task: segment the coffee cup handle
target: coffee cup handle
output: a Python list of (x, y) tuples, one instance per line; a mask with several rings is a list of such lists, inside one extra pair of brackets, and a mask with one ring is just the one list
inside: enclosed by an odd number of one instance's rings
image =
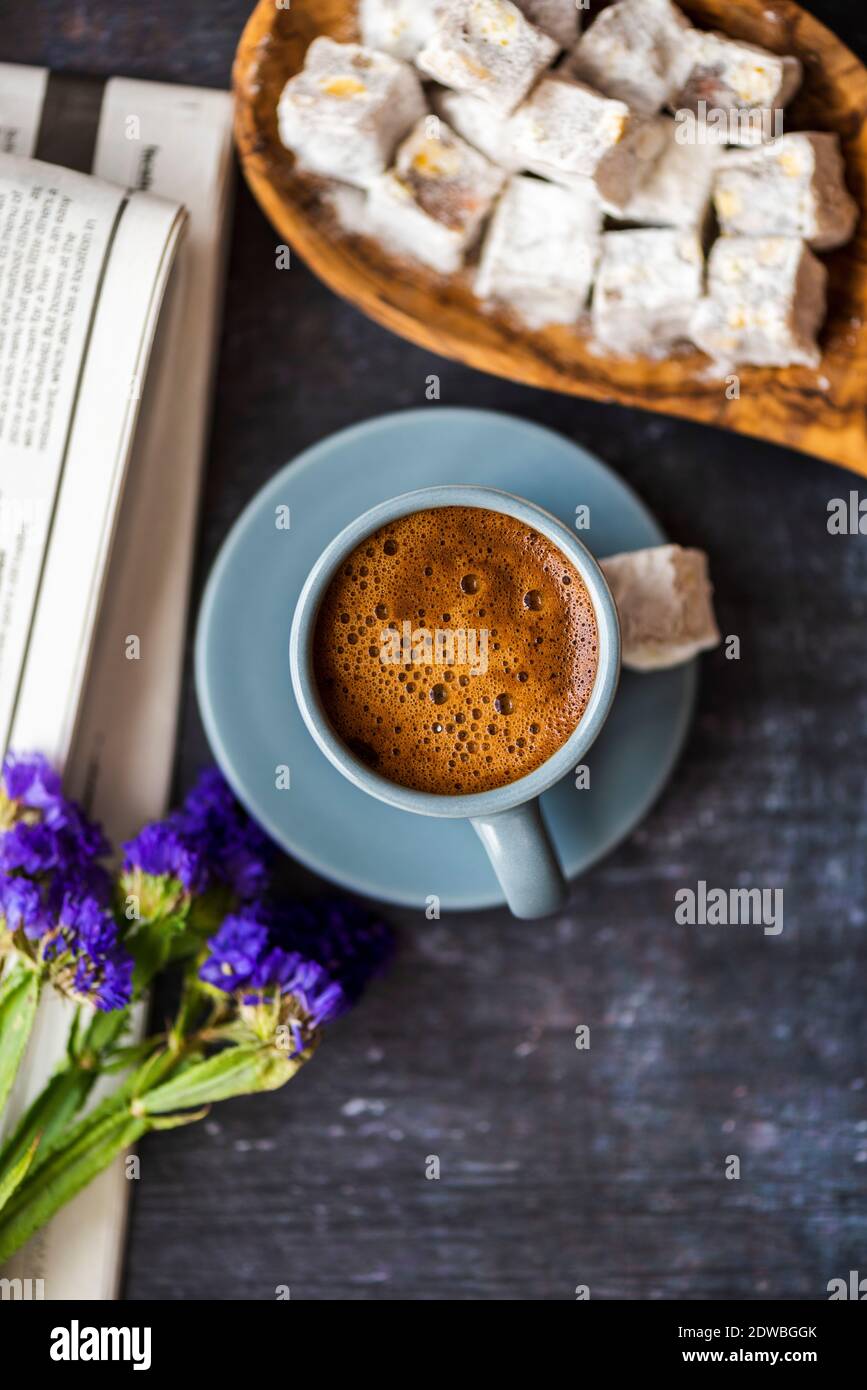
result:
[(474, 818), (472, 823), (488, 854), (511, 911), (518, 919), (531, 920), (546, 917), (562, 909), (567, 901), (568, 888), (548, 832), (544, 825), (538, 799), (509, 810)]

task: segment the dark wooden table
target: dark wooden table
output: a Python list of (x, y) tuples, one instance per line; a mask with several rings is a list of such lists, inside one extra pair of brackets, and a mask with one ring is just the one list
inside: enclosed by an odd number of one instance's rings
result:
[[(741, 636), (742, 660), (706, 659), (697, 721), (683, 761), (661, 801), (631, 840), (574, 886), (570, 910), (560, 921), (520, 926), (503, 913), (428, 922), (419, 914), (393, 913), (401, 944), (397, 965), (357, 1013), (336, 1028), (312, 1065), (283, 1093), (222, 1106), (207, 1123), (146, 1139), (131, 1218), (124, 1294), (131, 1299), (273, 1299), (276, 1285), (290, 1285), (293, 1298), (413, 1300), (570, 1299), (581, 1283), (598, 1299), (824, 1299), (828, 1279), (867, 1269), (867, 1030), (864, 1023), (867, 656), (867, 540), (828, 536), (827, 505), (859, 482), (823, 464), (695, 426), (542, 394), (433, 359), (368, 322), (297, 266), (289, 277), (275, 272), (275, 235), (240, 187), (231, 257), (215, 416), (198, 549), (197, 594), (226, 533), (249, 498), (288, 457), (339, 428), (386, 411), (422, 404), (427, 373), (440, 373), (444, 403), (493, 407), (546, 423), (599, 454), (638, 490), (674, 538), (710, 552), (723, 631)], [(0, 57), (79, 71), (225, 85), (248, 0), (5, 0), (0, 13)], [(676, 928), (673, 892), (700, 879), (725, 887), (754, 884), (785, 889), (785, 930), (776, 938), (752, 928)], [(179, 794), (208, 759), (188, 663), (177, 770)], [(867, 12), (842, 0), (814, 0), (811, 8), (867, 57)], [(591, 1025), (591, 1051), (575, 1050), (575, 1027)], [(303, 870), (286, 869), (302, 894), (317, 886)], [(741, 1180), (725, 1179), (726, 1155), (740, 1156)], [(425, 1179), (426, 1156), (440, 1156), (440, 1181)]]

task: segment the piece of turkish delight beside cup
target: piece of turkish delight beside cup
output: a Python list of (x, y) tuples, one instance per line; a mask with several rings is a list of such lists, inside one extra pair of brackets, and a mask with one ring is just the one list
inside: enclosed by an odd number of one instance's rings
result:
[(667, 545), (610, 557), (600, 562), (617, 606), (621, 628), (623, 665), (628, 669), (645, 672), (669, 668), (691, 660), (699, 653), (717, 647), (721, 640), (713, 605), (713, 595), (707, 556), (701, 551)]

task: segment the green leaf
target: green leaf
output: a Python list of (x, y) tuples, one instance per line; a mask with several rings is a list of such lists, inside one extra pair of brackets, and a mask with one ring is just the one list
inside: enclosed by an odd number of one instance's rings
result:
[(0, 1151), (0, 1188), (19, 1164), (23, 1155), (33, 1149), (33, 1156), (40, 1149), (39, 1160), (53, 1147), (56, 1140), (70, 1124), (85, 1101), (96, 1077), (73, 1066), (63, 1068), (53, 1076), (29, 1107)]
[(23, 1180), (31, 1164), (39, 1143), (39, 1136), (37, 1135), (28, 1149), (23, 1152), (17, 1162), (0, 1179), (0, 1211), (5, 1206), (12, 1194)]
[(18, 1187), (0, 1214), (0, 1265), (4, 1262), (62, 1207), (147, 1130), (149, 1123), (146, 1117), (131, 1115), (128, 1104), (124, 1104), (81, 1126), (74, 1140), (63, 1145)]
[(67, 1132), (88, 1099), (99, 1077), (106, 1072), (134, 1064), (153, 1051), (155, 1044), (153, 1040), (134, 1049), (119, 1049), (125, 1056), (117, 1060), (117, 1066), (106, 1066), (102, 1060), (103, 1052), (126, 1028), (128, 1020), (125, 1010), (109, 1014), (97, 1013), (85, 1027), (79, 1016), (73, 1021), (67, 1051), (68, 1061), (60, 1067), (33, 1101), (0, 1150), (0, 1185), (38, 1135), (38, 1142), (34, 1170), (65, 1140)]
[(19, 1064), (26, 1048), (35, 1016), (40, 993), (41, 981), (39, 974), (28, 962), (20, 961), (13, 964), (4, 979), (0, 997), (0, 1112), (2, 1112), (16, 1076)]
[(139, 1092), (151, 1084), (158, 1085), (176, 1068), (182, 1073), (187, 1059), (169, 1051), (163, 1051), (148, 1059), (135, 1075), (129, 1077), (91, 1112), (72, 1124), (49, 1145), (42, 1145), (32, 1167), (0, 1213), (0, 1265), (117, 1156), (153, 1127), (170, 1128), (195, 1121), (205, 1113), (152, 1117), (146, 1113)]
[(176, 1076), (140, 1096), (139, 1102), (149, 1116), (209, 1104), (233, 1097), (278, 1089), (294, 1076), (307, 1057), (290, 1058), (271, 1047), (258, 1044), (230, 1048), (181, 1072)]
[[(123, 1079), (115, 1090), (84, 1116), (74, 1120), (75, 1108), (67, 1116), (64, 1125), (55, 1125), (52, 1138), (43, 1137), (33, 1167), (31, 1178), (58, 1152), (79, 1141), (96, 1124), (121, 1110), (129, 1111), (129, 1107), (139, 1090), (144, 1090), (150, 1084), (157, 1084), (178, 1065), (177, 1057), (165, 1052), (159, 1052), (147, 1060), (139, 1070)], [(96, 1076), (93, 1072), (80, 1074), (89, 1091)]]

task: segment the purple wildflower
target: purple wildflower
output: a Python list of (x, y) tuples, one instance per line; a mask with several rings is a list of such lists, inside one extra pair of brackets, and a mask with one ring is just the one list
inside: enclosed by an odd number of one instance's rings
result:
[(300, 1056), (309, 1045), (318, 1029), (337, 1018), (346, 1011), (347, 1001), (342, 989), (322, 966), (295, 953), (288, 953), (273, 947), (260, 962), (249, 982), (242, 1000), (242, 1014), (255, 1019), (256, 1009), (264, 1005), (278, 990), (282, 1005), (278, 1019), (293, 1040), (289, 1057)]
[(267, 908), (270, 933), (274, 942), (287, 951), (294, 951), (321, 964), (340, 985), (351, 1005), (360, 998), (370, 981), (386, 967), (394, 951), (394, 935), (389, 925), (357, 902), (347, 898), (327, 896), (316, 900), (307, 905), (277, 902)]
[(322, 965), (295, 952), (289, 952), (273, 944), (267, 926), (257, 911), (229, 916), (209, 944), (209, 955), (199, 972), (202, 979), (236, 998), (240, 1016), (257, 1035), (271, 1042), (279, 1025), (287, 1030), (292, 1040), (292, 1056), (300, 1055), (314, 1041), (317, 1030), (344, 1012), (348, 1002), (340, 985)]
[(88, 861), (105, 857), (110, 848), (100, 828), (89, 820), (77, 804), (63, 795), (60, 779), (44, 758), (38, 755), (21, 755), (9, 754), (4, 761), (2, 771), (2, 792), (12, 811), (6, 820), (10, 827), (0, 842), (0, 868), (9, 870), (21, 868), (31, 873), (73, 863), (78, 858)]
[(38, 754), (24, 755), (10, 753), (6, 758), (3, 768), (3, 780), (7, 797), (30, 808), (40, 809), (62, 798), (61, 779), (43, 756)]
[(42, 893), (39, 886), (27, 877), (2, 875), (0, 877), (0, 914), (4, 919), (9, 932), (23, 931), (29, 935), (40, 935), (51, 923), (45, 917)]
[(88, 881), (95, 862), (108, 854), (108, 843), (99, 826), (95, 826), (76, 803), (63, 795), (58, 777), (44, 759), (34, 755), (27, 758), (10, 753), (3, 764), (2, 789), (7, 806), (7, 830), (0, 838), (0, 872), (38, 874), (60, 870), (82, 881)]
[(196, 894), (204, 891), (208, 883), (208, 866), (204, 850), (188, 842), (179, 828), (170, 819), (164, 822), (155, 822), (144, 827), (135, 838), (124, 846), (126, 853), (125, 870), (134, 868), (153, 878), (169, 877), (179, 881), (187, 892)]
[(268, 948), (268, 927), (255, 916), (238, 914), (227, 917), (219, 930), (209, 943), (210, 955), (199, 971), (201, 978), (210, 984), (227, 992), (232, 992), (248, 984), (265, 956)]
[(52, 871), (65, 864), (66, 856), (61, 838), (52, 830), (40, 822), (35, 824), (20, 822), (9, 828), (0, 841), (0, 869), (6, 872), (20, 871), (33, 875)]
[(308, 1015), (314, 1028), (336, 1019), (346, 1008), (346, 1000), (341, 988), (322, 966), (295, 953), (288, 953), (278, 948), (271, 948), (256, 966), (246, 986), (251, 992), (245, 995), (245, 1003), (255, 1003), (264, 994), (279, 989), (280, 993), (294, 996)]
[(59, 912), (66, 896), (92, 897), (106, 904), (110, 891), (110, 879), (100, 860), (110, 849), (100, 828), (88, 819), (77, 804), (63, 795), (59, 779), (43, 757), (10, 755), (5, 759), (0, 776), (0, 810), (4, 829), (0, 835), (0, 907), (7, 932), (22, 932), (33, 941), (57, 926)]
[(40, 956), (48, 965), (49, 976), (56, 988), (76, 999), (90, 1003), (102, 1012), (125, 1008), (132, 1000), (133, 960), (120, 942), (117, 926), (111, 913), (96, 899), (67, 894), (61, 906), (56, 927), (41, 937)]
[(19, 944), (44, 965), (57, 989), (104, 1011), (124, 1008), (132, 997), (133, 962), (119, 941), (117, 925), (106, 907), (110, 892), (110, 879), (100, 860), (110, 849), (99, 827), (89, 820), (78, 805), (64, 796), (60, 779), (42, 756), (8, 755), (0, 773), (0, 801), (5, 829), (0, 834), (0, 912), (6, 932), (18, 936)]
[(180, 812), (188, 837), (201, 840), (214, 871), (231, 886), (241, 900), (249, 900), (262, 892), (267, 884), (269, 862), (273, 854), (273, 846), (259, 826), (242, 809), (218, 769), (212, 768), (205, 771), (187, 798)]
[(247, 901), (262, 892), (266, 884), (271, 845), (264, 833), (244, 812), (217, 769), (210, 769), (202, 775), (181, 808), (162, 821), (149, 825), (124, 846), (126, 856), (123, 870), (127, 873), (139, 872), (157, 878), (176, 879), (187, 893), (197, 895), (213, 886), (226, 885), (240, 901)]

